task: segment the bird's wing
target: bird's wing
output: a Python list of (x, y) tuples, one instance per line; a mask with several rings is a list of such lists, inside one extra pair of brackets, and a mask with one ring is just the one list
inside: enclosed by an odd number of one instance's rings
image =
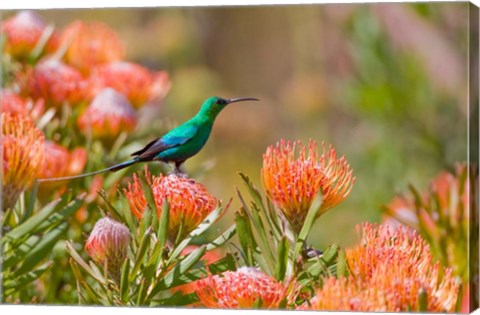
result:
[(187, 126), (180, 126), (174, 129), (162, 137), (152, 141), (149, 143), (142, 149), (131, 154), (133, 156), (138, 156), (141, 160), (146, 160), (154, 158), (157, 154), (163, 151), (186, 143), (192, 139), (198, 132), (198, 126), (194, 125)]

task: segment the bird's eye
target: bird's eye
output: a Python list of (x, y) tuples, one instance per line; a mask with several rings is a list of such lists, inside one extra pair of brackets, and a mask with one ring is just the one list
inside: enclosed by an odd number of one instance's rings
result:
[(215, 102), (217, 103), (215, 104), (222, 105), (226, 104), (225, 100), (221, 99), (219, 99)]

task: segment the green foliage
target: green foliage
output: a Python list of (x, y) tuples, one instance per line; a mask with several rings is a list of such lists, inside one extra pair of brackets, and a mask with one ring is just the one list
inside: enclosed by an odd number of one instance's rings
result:
[(16, 302), (28, 302), (36, 295), (20, 294), (26, 286), (38, 279), (53, 266), (51, 258), (52, 250), (59, 240), (65, 237), (69, 225), (66, 220), (83, 205), (83, 196), (72, 199), (72, 192), (68, 191), (59, 198), (49, 203), (37, 212), (33, 213), (34, 191), (26, 203), (14, 209), (7, 210), (3, 217), (1, 245), (2, 249), (2, 273), (4, 301), (9, 303)]
[[(289, 228), (287, 224), (268, 199), (262, 196), (261, 192), (257, 189), (245, 174), (239, 174), (247, 188), (251, 201), (250, 206), (247, 205), (241, 193), (236, 190), (243, 206), (236, 214), (235, 219), (240, 245), (241, 252), (245, 265), (249, 266), (258, 267), (268, 274), (283, 282), (295, 278), (301, 290), (310, 294), (314, 293), (315, 289), (321, 286), (323, 277), (330, 276), (342, 276), (347, 274), (344, 252), (336, 245), (329, 246), (323, 253), (315, 250), (309, 251), (306, 245), (306, 240), (311, 231), (316, 215), (322, 204), (322, 196), (320, 195), (315, 198), (309, 210), (304, 224), (299, 234), (295, 235)], [(314, 254), (309, 257), (309, 252)]]
[[(189, 294), (183, 294), (181, 289), (174, 290), (183, 285), (189, 284), (208, 275), (235, 269), (236, 263), (232, 255), (228, 254), (221, 259), (207, 266), (201, 260), (207, 250), (212, 250), (229, 241), (235, 234), (235, 226), (230, 228), (214, 241), (203, 244), (188, 254), (183, 254), (186, 247), (192, 244), (193, 240), (201, 237), (216, 221), (225, 209), (220, 205), (193, 231), (185, 239), (178, 239), (172, 243), (167, 238), (169, 215), (169, 207), (166, 199), (162, 205), (161, 217), (157, 217), (156, 203), (151, 192), (151, 187), (145, 183), (147, 204), (141, 220), (132, 217), (128, 207), (122, 206), (120, 210), (105, 199), (105, 206), (108, 214), (127, 225), (132, 234), (132, 238), (127, 257), (122, 267), (120, 275), (116, 276), (109, 273), (108, 266), (100, 266), (93, 262), (83, 258), (74, 247), (73, 241), (67, 242), (66, 248), (71, 257), (70, 263), (74, 272), (79, 286), (78, 297), (79, 303), (84, 304), (128, 306), (145, 306), (182, 305), (195, 302), (196, 296)], [(105, 198), (105, 192), (100, 195)]]

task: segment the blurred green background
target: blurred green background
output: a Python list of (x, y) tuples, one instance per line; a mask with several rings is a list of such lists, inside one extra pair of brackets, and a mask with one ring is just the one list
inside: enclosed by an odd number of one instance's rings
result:
[(47, 10), (38, 12), (48, 21), (61, 28), (73, 20), (100, 20), (111, 26), (124, 42), (127, 50), (127, 59), (158, 70), (165, 69), (171, 74), (172, 90), (156, 112), (145, 115), (141, 128), (148, 128), (151, 124), (149, 117), (171, 126), (183, 122), (195, 113), (204, 99), (212, 95), (227, 97), (259, 97), (260, 103), (240, 103), (228, 107), (218, 118), (211, 137), (203, 151), (185, 163), (185, 170), (193, 174), (204, 167), (210, 168), (196, 177), (216, 196), (224, 201), (236, 197), (224, 223), (231, 225), (233, 212), (239, 207), (233, 186), (243, 187), (237, 172), (241, 171), (249, 175), (259, 188), (262, 156), (268, 146), (283, 138), (307, 142), (309, 138), (333, 144), (339, 154), (347, 157), (357, 178), (351, 194), (347, 200), (318, 220), (309, 241), (319, 249), (335, 242), (347, 247), (356, 241), (355, 225), (363, 221), (377, 221), (381, 219), (380, 206), (388, 201), (398, 192), (407, 190), (408, 182), (424, 189), (431, 178), (441, 170), (451, 168), (455, 161), (465, 161), (467, 153), (467, 97), (468, 3), (430, 3), (400, 4), (338, 4), (271, 6), (67, 10)]

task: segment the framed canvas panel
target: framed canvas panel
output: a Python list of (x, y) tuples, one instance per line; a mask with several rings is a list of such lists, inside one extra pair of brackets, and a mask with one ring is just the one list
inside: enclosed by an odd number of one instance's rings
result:
[(106, 306), (147, 311), (158, 308), (190, 312), (222, 309), (361, 312), (416, 312), (467, 313), (478, 308), (478, 50), (479, 42), (478, 7), (467, 2), (421, 2), (417, 3), (346, 3), (171, 6), (72, 8), (3, 9), (1, 13), (1, 148), (2, 155), (1, 226), (1, 303), (13, 313), (18, 305)]

